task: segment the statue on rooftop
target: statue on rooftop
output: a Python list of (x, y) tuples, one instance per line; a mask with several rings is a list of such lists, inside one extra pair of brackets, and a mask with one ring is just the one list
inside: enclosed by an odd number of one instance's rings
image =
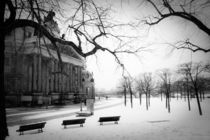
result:
[(56, 37), (60, 38), (60, 30), (57, 23), (53, 18), (55, 17), (55, 12), (51, 10), (51, 12), (50, 10), (47, 16), (47, 17), (44, 18), (44, 22), (45, 28), (46, 26), (48, 30)]
[(44, 18), (44, 22), (54, 21), (53, 20), (54, 15), (55, 17), (55, 11), (54, 13), (51, 9), (51, 12), (50, 10), (47, 16), (47, 17)]

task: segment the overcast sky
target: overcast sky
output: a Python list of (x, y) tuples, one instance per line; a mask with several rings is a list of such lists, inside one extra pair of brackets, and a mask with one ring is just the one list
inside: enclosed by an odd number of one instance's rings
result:
[[(168, 47), (162, 43), (170, 43), (185, 38), (192, 38), (195, 42), (204, 46), (208, 46), (210, 43), (209, 37), (204, 34), (193, 25), (192, 24), (181, 19), (174, 18), (166, 20), (155, 26), (150, 29), (148, 36), (141, 40), (148, 43), (148, 46), (151, 51), (140, 52), (138, 57), (131, 56), (127, 55), (127, 57), (123, 59), (126, 67), (132, 76), (136, 76), (140, 73), (145, 72), (154, 72), (158, 69), (165, 68), (175, 69), (178, 64), (191, 61), (195, 61), (197, 62), (210, 60), (210, 54), (208, 54), (201, 52), (192, 53), (192, 52), (184, 50), (176, 50), (172, 51), (172, 47)], [(87, 68), (94, 73), (96, 88), (101, 89), (114, 89), (118, 86), (118, 82), (121, 77), (122, 73), (121, 69), (116, 67), (116, 63), (111, 55), (107, 53), (99, 52), (96, 59), (94, 56), (87, 59)], [(118, 0), (112, 5), (118, 13), (119, 19), (123, 19), (128, 21), (142, 18), (148, 14), (154, 12), (150, 7), (143, 6), (139, 6), (139, 1), (124, 1), (123, 6)]]
[[(175, 69), (178, 64), (191, 61), (195, 61), (197, 62), (210, 60), (210, 53), (206, 53), (200, 52), (193, 53), (187, 50), (173, 50), (172, 52), (172, 47), (168, 47), (165, 43), (173, 43), (180, 40), (184, 40), (188, 38), (192, 39), (194, 43), (202, 46), (208, 47), (210, 43), (209, 36), (200, 31), (196, 26), (182, 19), (178, 18), (171, 18), (161, 22), (157, 25), (156, 25), (149, 29), (143, 26), (139, 26), (135, 31), (131, 31), (126, 28), (122, 28), (120, 32), (125, 32), (125, 34), (142, 36), (134, 43), (134, 45), (148, 47), (149, 51), (145, 51), (138, 53), (138, 58), (130, 55), (124, 55), (121, 59), (125, 65), (127, 69), (132, 76), (136, 76), (143, 72), (154, 72), (159, 69), (166, 68)], [(97, 57), (91, 56), (87, 58), (87, 69), (94, 73), (95, 83), (97, 89), (104, 89), (108, 90), (115, 89), (122, 74), (122, 70), (118, 68), (113, 56), (106, 52), (99, 51), (97, 53)], [(100, 0), (95, 0), (96, 4), (111, 5), (113, 12), (112, 14), (113, 20), (117, 20), (125, 23), (128, 22), (134, 22), (138, 21), (151, 14), (154, 14), (154, 9), (152, 9), (150, 5), (141, 4), (141, 1), (137, 0), (108, 0), (104, 1)], [(111, 41), (102, 42), (105, 46), (109, 46), (111, 47), (115, 45), (115, 43)], [(208, 14), (205, 19), (205, 23), (209, 24), (210, 20)]]

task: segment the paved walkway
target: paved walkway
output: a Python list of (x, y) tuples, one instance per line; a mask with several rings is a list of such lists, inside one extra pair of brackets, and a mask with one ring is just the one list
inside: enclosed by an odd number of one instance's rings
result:
[[(47, 110), (45, 107), (37, 108), (28, 108), (23, 107), (17, 108), (11, 108), (7, 109), (7, 120), (8, 126), (20, 125), (22, 124), (31, 123), (39, 121), (46, 121), (57, 118), (71, 116), (80, 111), (80, 104), (73, 104), (75, 105), (57, 106), (49, 106)], [(115, 98), (112, 98), (107, 100), (101, 99), (103, 100), (97, 100), (95, 104), (95, 111), (101, 109), (110, 107), (118, 105), (120, 105), (124, 102), (120, 100)], [(83, 104), (83, 111), (87, 109), (86, 108)], [(113, 100), (116, 100), (116, 102), (114, 101), (113, 103)]]

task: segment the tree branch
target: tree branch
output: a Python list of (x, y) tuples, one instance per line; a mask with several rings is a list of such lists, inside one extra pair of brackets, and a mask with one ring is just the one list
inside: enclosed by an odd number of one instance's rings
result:
[[(165, 0), (159, 0), (162, 1), (162, 5), (159, 5), (153, 1), (151, 0), (147, 0), (147, 2), (149, 2), (158, 13), (159, 16), (157, 17), (148, 18), (150, 19), (150, 21), (147, 19), (142, 21), (146, 24), (151, 26), (159, 23), (165, 19), (167, 18), (174, 17), (178, 17), (186, 20), (194, 24), (195, 25), (202, 31), (210, 37), (210, 28), (203, 22), (198, 18), (197, 18), (195, 14), (192, 14), (191, 10), (192, 5), (198, 4), (193, 1), (189, 2), (184, 2), (183, 4), (180, 2), (178, 2), (182, 4), (177, 4), (180, 6), (173, 7), (171, 6), (173, 1)], [(198, 51), (209, 52), (210, 52), (210, 49), (206, 49), (192, 43), (188, 41), (189, 42), (185, 42), (185, 45), (176, 47), (178, 49), (188, 49), (194, 52)], [(163, 11), (163, 12), (160, 10), (161, 6), (162, 6), (169, 10), (167, 11)], [(184, 8), (188, 6), (189, 7), (190, 7), (188, 11)], [(177, 9), (177, 11), (174, 10)], [(203, 3), (202, 1), (201, 4)], [(181, 6), (181, 10), (180, 8)]]

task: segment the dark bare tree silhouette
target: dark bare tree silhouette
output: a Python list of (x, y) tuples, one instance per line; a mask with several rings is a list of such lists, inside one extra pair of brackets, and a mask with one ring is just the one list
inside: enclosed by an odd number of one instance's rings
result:
[(126, 107), (127, 103), (127, 87), (126, 78), (125, 77), (121, 79), (120, 79), (119, 83), (118, 88), (119, 93), (123, 95), (124, 99), (124, 104)]
[[(173, 0), (145, 0), (145, 2), (149, 3), (153, 8), (156, 12), (156, 15), (152, 15), (146, 18), (147, 19), (142, 21), (150, 26), (152, 26), (172, 17), (176, 17), (181, 18), (193, 24), (210, 38), (210, 30), (208, 22), (205, 21), (206, 17), (205, 17), (205, 11), (209, 11), (208, 10), (210, 6), (210, 1), (208, 0), (197, 1), (193, 0), (177, 0), (179, 1)], [(202, 47), (193, 42), (193, 40), (188, 39), (186, 40), (182, 40), (174, 44), (169, 44), (172, 46), (178, 49), (186, 49), (190, 50), (194, 52), (200, 51), (205, 52), (210, 52), (210, 45)], [(206, 16), (209, 17), (209, 14)]]
[(154, 88), (153, 81), (152, 82), (152, 77), (151, 73), (145, 73), (141, 76), (140, 76), (138, 80), (136, 80), (136, 84), (138, 86), (136, 86), (138, 93), (139, 91), (140, 104), (141, 102), (141, 95), (144, 94), (146, 95), (146, 107), (147, 111), (149, 106), (150, 106), (150, 101), (151, 93)]
[(166, 99), (166, 109), (167, 107), (169, 114), (171, 110), (170, 102), (171, 98), (170, 100), (171, 96), (171, 74), (169, 70), (170, 69), (164, 69), (159, 71), (158, 70), (158, 74), (162, 82), (161, 86), (162, 90), (162, 91), (165, 95)]
[(197, 101), (199, 112), (200, 115), (204, 114), (202, 113), (202, 109), (200, 104), (199, 93), (199, 79), (203, 72), (208, 71), (209, 64), (203, 65), (205, 64), (200, 63), (196, 63), (188, 62), (190, 63), (185, 63), (180, 65), (179, 70), (178, 70), (180, 74), (184, 75), (184, 77), (188, 79), (188, 82), (190, 82), (194, 91)]
[(131, 108), (133, 108), (133, 95), (134, 95), (132, 87), (133, 83), (133, 80), (131, 78), (127, 78), (127, 84), (128, 90), (130, 94), (130, 98)]
[(132, 107), (133, 109), (133, 103), (134, 89), (133, 90), (134, 79), (130, 76), (123, 76), (121, 80), (120, 79), (119, 87), (118, 87), (121, 93), (123, 94), (124, 98), (124, 104), (126, 107), (127, 103), (127, 99), (128, 95), (127, 94), (131, 95), (130, 96), (131, 109)]

